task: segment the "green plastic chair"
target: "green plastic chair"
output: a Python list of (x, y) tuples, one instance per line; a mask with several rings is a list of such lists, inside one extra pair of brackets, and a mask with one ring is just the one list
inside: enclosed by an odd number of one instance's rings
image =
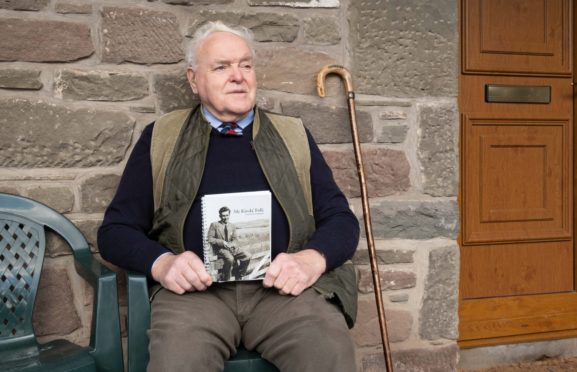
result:
[[(140, 274), (129, 272), (127, 276), (128, 310), (128, 372), (141, 372), (145, 371), (149, 360), (148, 347), (148, 337), (147, 333), (150, 323), (150, 306), (147, 281), (145, 276)], [(225, 362), (224, 372), (278, 372), (277, 368), (266, 360), (261, 358), (260, 354), (254, 351), (249, 351), (241, 347), (235, 356)]]
[[(30, 199), (8, 194), (0, 193), (0, 371), (123, 371), (123, 365), (116, 283), (116, 275), (93, 258), (86, 241), (81, 232), (67, 219), (59, 213), (44, 205)], [(40, 344), (35, 337), (32, 324), (32, 314), (44, 257), (46, 242), (45, 229), (50, 229), (64, 238), (72, 249), (76, 270), (94, 289), (94, 303), (90, 342), (88, 347), (81, 347), (65, 340), (57, 340)]]

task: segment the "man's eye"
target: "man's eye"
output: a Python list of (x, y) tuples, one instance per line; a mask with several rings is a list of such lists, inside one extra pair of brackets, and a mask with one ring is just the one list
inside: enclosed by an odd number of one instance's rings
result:
[(252, 67), (252, 64), (248, 63), (243, 63), (245, 64), (241, 64), (241, 68), (248, 70), (252, 69), (253, 65)]
[(226, 69), (226, 66), (224, 65), (219, 65), (215, 67), (214, 70), (217, 71), (222, 71)]

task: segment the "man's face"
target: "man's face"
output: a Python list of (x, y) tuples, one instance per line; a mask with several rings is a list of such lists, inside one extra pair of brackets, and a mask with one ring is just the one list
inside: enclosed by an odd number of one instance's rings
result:
[(230, 213), (229, 211), (225, 211), (221, 213), (220, 214), (220, 218), (223, 223), (227, 223), (229, 219), (230, 215)]
[(217, 32), (210, 35), (200, 46), (197, 53), (197, 63), (196, 70), (187, 69), (187, 77), (194, 93), (198, 95), (204, 106), (221, 121), (236, 121), (242, 118), (254, 107), (256, 99), (256, 76), (254, 71), (251, 51), (244, 39), (231, 33), (225, 32)]

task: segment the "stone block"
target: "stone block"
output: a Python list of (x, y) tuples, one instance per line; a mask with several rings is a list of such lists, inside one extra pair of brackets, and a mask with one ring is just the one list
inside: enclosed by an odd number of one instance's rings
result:
[(70, 22), (30, 19), (3, 18), (0, 24), (0, 61), (52, 62), (70, 62), (85, 58), (93, 54), (94, 48), (89, 26), (84, 24)]
[(300, 26), (298, 18), (289, 14), (265, 13), (266, 12), (259, 13), (231, 12), (225, 12), (210, 10), (200, 11), (200, 19), (195, 19), (193, 23), (189, 28), (186, 36), (192, 36), (198, 27), (206, 22), (220, 20), (228, 25), (235, 26), (243, 26), (251, 30), (253, 33), (255, 41), (262, 42), (292, 42), (297, 38)]
[(155, 113), (156, 111), (156, 107), (154, 103), (145, 102), (137, 104), (136, 104), (132, 106), (128, 109), (132, 112), (141, 113)]
[(40, 186), (38, 187), (27, 189), (27, 196), (31, 198), (47, 205), (61, 213), (66, 213), (72, 211), (74, 204), (74, 193), (69, 187), (63, 186)]
[(386, 125), (384, 126), (378, 126), (375, 130), (375, 140), (380, 143), (402, 143), (406, 140), (409, 127), (405, 125)]
[(321, 68), (326, 65), (337, 63), (334, 59), (326, 53), (306, 50), (301, 48), (289, 47), (283, 48), (276, 47), (272, 48), (260, 48), (256, 50), (256, 59), (255, 66), (259, 89), (276, 90), (284, 92), (300, 94), (316, 95), (316, 77)]
[[(318, 144), (333, 143), (352, 143), (352, 138), (347, 109), (343, 107), (338, 107), (319, 104), (312, 104), (304, 102), (287, 101), (281, 103), (282, 112), (287, 115), (301, 118), (304, 124), (309, 130)], [(370, 142), (373, 137), (372, 120), (369, 114), (361, 111), (357, 113), (357, 122), (359, 134), (359, 140), (362, 142)], [(342, 154), (337, 155), (342, 157)], [(343, 166), (350, 166), (347, 164)], [(355, 167), (353, 162), (353, 168)]]
[(63, 70), (55, 77), (55, 89), (64, 99), (100, 101), (125, 101), (142, 99), (148, 95), (148, 81), (146, 77), (140, 74), (132, 73), (126, 73), (115, 71), (103, 71)]
[(373, 234), (376, 239), (392, 239), (396, 238), (405, 239), (430, 239), (440, 237), (444, 237), (452, 239), (456, 239), (459, 228), (459, 212), (455, 200), (444, 200), (440, 201), (417, 201), (413, 202), (395, 201), (391, 201), (373, 202), (371, 206), (371, 213), (373, 229)]
[[(97, 231), (102, 221), (100, 220), (76, 220), (72, 219), (72, 223), (79, 229), (87, 241), (92, 252), (98, 252), (97, 243)], [(54, 258), (55, 257), (64, 256), (72, 254), (71, 249), (67, 242), (63, 240), (60, 236), (52, 232), (47, 232), (47, 243), (46, 254), (50, 257)]]
[[(359, 299), (357, 319), (355, 326), (351, 331), (352, 336), (358, 346), (376, 346), (381, 344), (380, 328), (379, 323), (376, 303), (374, 299)], [(390, 342), (402, 342), (409, 338), (413, 322), (413, 317), (409, 311), (388, 309), (385, 306), (385, 314), (387, 330)]]
[(412, 102), (408, 100), (391, 100), (387, 98), (377, 97), (373, 96), (369, 96), (357, 95), (356, 98), (356, 102), (357, 106), (378, 106), (387, 107), (387, 106), (399, 108), (404, 107), (412, 107)]
[(40, 279), (33, 318), (33, 327), (37, 336), (58, 335), (67, 335), (82, 326), (80, 318), (76, 311), (69, 277), (66, 268), (53, 268), (48, 265), (44, 265)]
[(453, 0), (442, 0), (431, 2), (416, 0), (388, 0), (384, 1), (361, 0), (351, 2), (351, 28), (354, 72), (359, 93), (396, 97), (457, 96), (458, 56), (458, 33), (457, 6)]
[(234, 0), (162, 0), (164, 3), (172, 5), (206, 5), (229, 4), (234, 2)]
[(19, 98), (0, 99), (0, 166), (5, 167), (36, 168), (54, 167), (58, 168), (108, 166), (120, 163), (123, 159), (130, 143), (134, 125), (134, 120), (123, 113), (90, 109), (76, 109), (66, 105), (59, 105), (41, 100), (30, 100)]
[(98, 252), (97, 239), (97, 232), (102, 222), (101, 220), (74, 220), (73, 222), (76, 226), (82, 233), (87, 241), (89, 245), (90, 250), (93, 252)]
[(7, 68), (5, 69), (0, 69), (0, 88), (15, 89), (23, 89), (38, 90), (42, 88), (43, 84), (40, 78), (41, 74), (41, 70), (39, 70)]
[(70, 255), (73, 253), (68, 243), (59, 235), (49, 230), (46, 234), (46, 256), (53, 258)]
[[(386, 250), (380, 249), (376, 246), (376, 257), (378, 265), (387, 264), (412, 263), (414, 262), (414, 256), (415, 252), (412, 250), (406, 250), (394, 249)], [(358, 249), (353, 258), (353, 263), (357, 265), (368, 265), (370, 261), (369, 260), (368, 249), (359, 250)]]
[(340, 0), (248, 0), (248, 4), (251, 6), (280, 6), (300, 8), (338, 8), (340, 5)]
[(10, 186), (4, 185), (0, 185), (0, 192), (5, 193), (16, 195), (23, 195), (23, 194), (18, 188)]
[[(369, 197), (381, 197), (395, 194), (403, 192), (409, 189), (410, 185), (409, 172), (410, 174), (410, 165), (407, 159), (404, 151), (373, 147), (365, 147), (362, 151), (366, 183)], [(355, 157), (352, 149), (347, 149), (343, 150), (327, 150), (322, 153), (332, 170), (336, 181), (338, 185), (348, 198), (361, 197), (361, 193), (356, 165)]]
[(36, 11), (44, 9), (46, 7), (50, 0), (0, 0), (0, 9), (18, 10), (31, 11)]
[(456, 372), (458, 359), (459, 347), (455, 344), (445, 346), (441, 346), (429, 349), (405, 350), (395, 353), (393, 357), (395, 371), (402, 372)]
[(55, 4), (55, 12), (62, 14), (91, 14), (93, 5), (89, 3), (61, 1)]
[(379, 119), (384, 120), (406, 120), (408, 116), (406, 111), (394, 110), (386, 110), (379, 113)]
[[(94, 291), (92, 286), (87, 282), (76, 277), (81, 280), (82, 292), (81, 290), (82, 296), (81, 301), (84, 308), (84, 314), (85, 319), (91, 319), (92, 311), (92, 306), (94, 298)], [(98, 255), (93, 255), (93, 259), (94, 258), (102, 263), (102, 261)], [(120, 292), (121, 288), (117, 288), (118, 293)], [(122, 323), (121, 325), (120, 325), (122, 330)]]
[(278, 112), (278, 110), (275, 110), (275, 101), (273, 98), (265, 96), (262, 95), (257, 92), (256, 103), (259, 108), (269, 111), (274, 112)]
[(126, 278), (126, 271), (115, 266), (109, 263), (106, 263), (107, 266), (116, 273), (118, 293), (118, 302), (121, 307), (126, 307), (128, 301), (127, 297)]
[(425, 283), (423, 304), (420, 313), (420, 336), (425, 339), (432, 340), (442, 338), (456, 340), (458, 333), (458, 297), (459, 289), (458, 285), (459, 273), (459, 249), (457, 245), (433, 249), (429, 255), (429, 269)]
[[(416, 286), (416, 275), (414, 272), (401, 270), (385, 270), (379, 269), (381, 290), (395, 290), (413, 288)], [(374, 292), (372, 273), (369, 267), (358, 269), (358, 283), (357, 283), (359, 292), (365, 294)]]
[(336, 19), (324, 17), (314, 17), (304, 19), (304, 36), (307, 43), (315, 45), (334, 45), (339, 43), (341, 39), (341, 29)]
[(137, 8), (103, 7), (102, 14), (101, 36), (102, 40), (102, 62), (115, 63), (129, 62), (141, 64), (163, 64), (176, 63), (184, 59), (184, 54), (181, 46), (182, 40), (177, 19), (172, 13), (148, 10)]
[[(457, 345), (442, 346), (433, 348), (423, 348), (393, 351), (392, 355), (393, 363), (393, 368), (395, 372), (446, 372), (457, 371), (457, 364), (459, 351)], [(363, 356), (361, 363), (363, 372), (379, 372), (386, 371), (386, 366), (382, 352)]]
[(420, 106), (419, 117), (419, 125), (420, 131), (418, 147), (418, 154), (424, 179), (423, 186), (424, 193), (434, 196), (456, 196), (458, 184), (458, 146), (459, 126), (458, 111), (455, 103), (449, 104)]
[(180, 72), (161, 74), (155, 75), (153, 84), (157, 99), (159, 109), (161, 113), (164, 113), (179, 109), (189, 108), (195, 106), (199, 101), (192, 91), (184, 70)]
[(389, 300), (394, 303), (403, 303), (408, 302), (409, 299), (409, 295), (406, 293), (403, 293), (399, 294), (393, 294), (388, 296)]
[(120, 176), (113, 174), (106, 175), (98, 175), (85, 179), (82, 184), (80, 192), (81, 194), (82, 212), (87, 213), (102, 213), (110, 203), (115, 194), (120, 180)]
[(458, 224), (459, 218), (457, 205), (455, 200), (445, 200), (441, 201), (417, 201), (413, 202), (399, 201), (391, 201), (373, 202), (371, 208), (371, 214), (374, 238), (379, 239), (392, 239), (396, 238), (405, 239), (430, 239), (438, 237), (446, 237), (455, 240), (458, 232)]

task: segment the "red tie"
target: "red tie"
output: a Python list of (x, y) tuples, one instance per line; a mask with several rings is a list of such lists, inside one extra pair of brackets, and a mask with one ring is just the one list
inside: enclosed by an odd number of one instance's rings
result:
[(238, 127), (238, 126), (236, 122), (223, 122), (218, 128), (219, 132), (224, 135), (227, 136), (241, 136), (242, 134), (242, 129)]

